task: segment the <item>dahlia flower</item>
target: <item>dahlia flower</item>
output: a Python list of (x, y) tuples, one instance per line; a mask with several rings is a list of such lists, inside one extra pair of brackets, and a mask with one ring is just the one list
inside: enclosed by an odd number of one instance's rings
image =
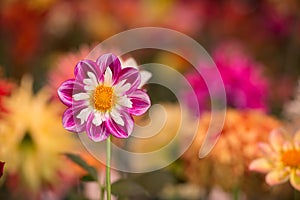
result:
[[(71, 175), (68, 170), (64, 158), (61, 154), (67, 152), (72, 152), (77, 145), (76, 140), (62, 128), (59, 115), (61, 107), (59, 103), (53, 102), (49, 103), (50, 97), (49, 92), (44, 88), (34, 95), (32, 89), (32, 80), (28, 77), (23, 77), (20, 87), (15, 88), (10, 96), (3, 99), (3, 103), (9, 112), (3, 114), (3, 116), (0, 120), (0, 159), (5, 162), (5, 170), (9, 176), (18, 177), (20, 188), (13, 187), (14, 190), (25, 188), (35, 192), (40, 190), (45, 184), (56, 187), (59, 185), (58, 179), (67, 174)], [(14, 178), (8, 178), (7, 181), (14, 181)]]
[[(264, 111), (267, 110), (267, 91), (268, 82), (262, 75), (261, 70), (261, 65), (253, 59), (250, 55), (246, 53), (242, 46), (237, 43), (229, 42), (230, 43), (225, 43), (219, 46), (213, 51), (212, 56), (219, 71), (224, 84), (226, 95), (227, 105), (234, 108), (243, 109), (259, 109)], [(211, 78), (207, 78), (211, 80), (214, 76), (210, 68), (203, 66), (199, 66), (199, 70), (203, 73), (188, 73), (186, 76), (198, 98), (199, 105), (199, 109), (206, 110), (210, 108), (210, 95), (207, 88), (210, 87), (214, 87), (215, 99), (211, 100), (217, 102), (222, 99), (221, 95), (220, 88), (206, 84), (202, 76)], [(189, 99), (190, 94), (186, 94), (187, 103), (190, 104)]]
[(251, 170), (263, 173), (267, 173), (265, 180), (270, 186), (275, 185), (283, 183), (289, 180), (291, 184), (296, 190), (300, 190), (300, 133), (299, 131), (295, 134), (293, 138), (289, 135), (278, 129), (271, 132), (269, 138), (269, 143), (260, 143), (259, 146), (263, 153), (263, 157), (252, 161), (249, 166), (250, 170)]
[[(61, 84), (63, 82), (68, 79), (72, 79), (73, 78), (74, 70), (74, 66), (79, 62), (77, 61), (85, 59), (88, 55), (89, 59), (96, 60), (97, 58), (96, 54), (95, 53), (91, 55), (89, 54), (93, 50), (90, 46), (86, 45), (82, 45), (79, 49), (78, 51), (73, 52), (69, 52), (65, 54), (60, 55), (57, 60), (51, 71), (50, 71), (48, 79), (51, 90), (52, 93), (52, 90), (55, 97), (57, 93), (57, 90)], [(124, 59), (120, 57), (119, 58), (119, 59), (123, 68), (129, 67), (133, 67), (137, 69), (138, 69), (138, 65), (136, 61), (131, 57)], [(147, 71), (143, 70), (140, 70), (141, 76), (141, 82), (140, 87), (142, 87), (151, 77), (151, 73)], [(104, 50), (100, 50), (96, 52), (104, 55)]]
[(63, 116), (63, 126), (68, 130), (72, 132), (81, 132), (86, 131), (88, 137), (94, 141), (103, 141), (111, 134), (116, 137), (121, 138), (126, 138), (133, 132), (133, 120), (132, 115), (141, 115), (146, 112), (150, 105), (150, 100), (147, 94), (140, 88), (141, 84), (141, 74), (136, 68), (130, 67), (122, 68), (120, 61), (114, 54), (104, 54), (98, 58), (95, 62), (91, 60), (81, 60), (76, 66), (74, 72), (75, 78), (64, 81), (58, 90), (58, 95), (62, 102), (68, 107)]
[(211, 187), (218, 185), (227, 190), (231, 190), (237, 186), (243, 186), (243, 178), (247, 176), (248, 166), (251, 161), (259, 155), (259, 150), (257, 147), (257, 142), (267, 141), (268, 135), (270, 131), (281, 126), (280, 122), (274, 118), (263, 113), (257, 110), (239, 110), (229, 109), (227, 112), (220, 138), (214, 147), (209, 156), (204, 159), (199, 160), (198, 153), (207, 131), (210, 126), (214, 126), (211, 122), (211, 113), (209, 112), (203, 113), (200, 118), (198, 132), (193, 142), (193, 143), (183, 157), (187, 179), (191, 182), (202, 186)]

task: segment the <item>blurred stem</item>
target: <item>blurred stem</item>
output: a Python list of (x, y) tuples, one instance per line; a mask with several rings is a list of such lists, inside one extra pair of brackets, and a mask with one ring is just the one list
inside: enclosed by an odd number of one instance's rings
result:
[(238, 200), (239, 198), (239, 196), (240, 190), (238, 186), (237, 186), (233, 188), (232, 192), (233, 200)]
[(100, 191), (100, 200), (104, 200), (105, 188), (106, 187), (102, 187), (99, 179), (98, 182), (98, 183)]
[(292, 195), (294, 195), (293, 199), (296, 200), (300, 200), (300, 198), (299, 191), (295, 189), (292, 190), (294, 190), (294, 194)]
[(107, 200), (111, 200), (111, 188), (110, 171), (111, 154), (111, 137), (110, 135), (107, 139), (107, 143), (106, 158), (106, 186), (107, 196)]

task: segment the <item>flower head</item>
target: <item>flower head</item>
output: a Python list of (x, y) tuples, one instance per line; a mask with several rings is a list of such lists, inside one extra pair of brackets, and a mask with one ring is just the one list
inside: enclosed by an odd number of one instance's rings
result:
[(259, 150), (256, 145), (258, 142), (267, 141), (268, 133), (275, 128), (277, 128), (282, 124), (277, 120), (257, 110), (240, 110), (228, 109), (226, 115), (223, 128), (220, 134), (220, 138), (207, 158), (199, 160), (198, 156), (199, 150), (209, 127), (214, 125), (211, 120), (212, 113), (208, 112), (203, 114), (200, 119), (198, 132), (192, 145), (184, 155), (183, 158), (186, 168), (186, 175), (189, 181), (196, 183), (202, 186), (206, 186), (210, 187), (216, 184), (227, 190), (230, 190), (236, 186), (243, 183), (243, 178), (247, 176), (247, 169), (250, 162), (259, 155)]
[[(225, 88), (227, 104), (231, 107), (241, 109), (259, 109), (264, 111), (267, 110), (266, 96), (268, 83), (266, 79), (262, 76), (260, 64), (256, 62), (253, 58), (246, 53), (244, 49), (239, 43), (231, 42), (227, 42), (217, 47), (213, 52), (212, 56), (220, 73)], [(199, 104), (199, 109), (210, 109), (210, 94), (207, 88), (214, 86), (206, 85), (205, 79), (201, 75), (205, 77), (211, 77), (207, 79), (213, 79), (215, 75), (209, 67), (200, 66), (201, 74), (197, 73), (193, 73), (187, 74), (187, 78), (196, 93)], [(221, 94), (222, 88), (218, 86), (214, 87), (215, 99), (211, 101), (219, 102), (222, 98)], [(188, 104), (190, 94), (186, 94)]]
[(289, 135), (280, 130), (276, 129), (270, 133), (269, 140), (269, 144), (265, 143), (260, 143), (259, 145), (262, 151), (264, 156), (253, 161), (251, 163), (249, 166), (250, 170), (257, 171), (263, 173), (267, 173), (266, 178), (266, 182), (270, 185), (275, 185), (283, 183), (289, 180), (291, 184), (295, 189), (300, 190), (300, 132), (296, 133), (293, 138)]
[(133, 120), (132, 115), (140, 115), (146, 112), (150, 106), (150, 100), (147, 94), (140, 88), (141, 84), (141, 75), (137, 68), (131, 67), (122, 68), (120, 61), (114, 54), (104, 54), (98, 58), (95, 62), (91, 60), (81, 60), (76, 66), (74, 71), (75, 79), (70, 79), (61, 84), (58, 90), (58, 95), (61, 100), (68, 108), (63, 115), (63, 126), (68, 130), (74, 132), (81, 132), (86, 131), (87, 135), (94, 141), (103, 141), (111, 134), (119, 138), (126, 138), (133, 132)]
[[(54, 102), (49, 103), (50, 97), (49, 93), (44, 89), (40, 90), (36, 95), (33, 94), (32, 87), (32, 80), (28, 77), (24, 77), (21, 82), (21, 86), (16, 88), (9, 97), (3, 99), (4, 106), (10, 111), (3, 115), (4, 117), (0, 119), (0, 158), (5, 161), (6, 170), (9, 175), (13, 176), (17, 175), (20, 181), (20, 188), (30, 189), (30, 191), (38, 191), (44, 184), (52, 185), (57, 183), (58, 177), (58, 173), (63, 174), (67, 174), (64, 159), (60, 154), (67, 152), (71, 152), (76, 145), (75, 139), (62, 128), (59, 116), (61, 105)], [(8, 181), (12, 181), (10, 178)]]

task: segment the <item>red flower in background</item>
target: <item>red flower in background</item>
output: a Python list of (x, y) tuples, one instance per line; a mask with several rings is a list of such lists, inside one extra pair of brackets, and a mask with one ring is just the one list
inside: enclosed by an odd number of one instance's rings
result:
[(7, 110), (3, 104), (3, 98), (4, 96), (8, 96), (11, 92), (14, 86), (14, 84), (13, 83), (6, 80), (2, 80), (4, 79), (0, 80), (0, 113), (5, 112), (7, 112)]
[(15, 74), (12, 75), (19, 77), (24, 73), (30, 71), (33, 67), (32, 63), (36, 58), (36, 56), (42, 49), (40, 41), (41, 41), (43, 30), (43, 23), (44, 14), (45, 13), (30, 9), (26, 3), (19, 1), (15, 1), (17, 2), (7, 4), (4, 9), (0, 13), (0, 25), (2, 29), (0, 37), (1, 47), (4, 54), (4, 58), (8, 60), (10, 70)]
[(3, 174), (4, 166), (5, 162), (1, 162), (0, 160), (0, 176), (1, 178)]

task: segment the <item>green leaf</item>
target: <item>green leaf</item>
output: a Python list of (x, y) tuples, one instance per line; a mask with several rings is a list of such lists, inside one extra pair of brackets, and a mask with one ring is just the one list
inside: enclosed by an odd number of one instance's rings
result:
[(98, 176), (97, 171), (94, 167), (87, 164), (79, 155), (68, 153), (64, 154), (75, 163), (87, 172), (87, 175), (83, 177), (82, 176), (83, 181), (96, 181), (98, 180)]
[(149, 196), (149, 193), (140, 185), (132, 180), (128, 179), (122, 179), (115, 182), (113, 183), (111, 188), (113, 194), (119, 197), (125, 197), (142, 196)]
[(139, 184), (148, 191), (151, 195), (155, 195), (159, 193), (167, 184), (173, 184), (176, 182), (174, 177), (173, 177), (171, 173), (170, 173), (166, 171), (161, 170), (152, 172), (148, 173), (145, 173), (138, 176), (134, 178), (134, 181)]
[(81, 178), (80, 180), (84, 182), (90, 182), (97, 181), (97, 179), (96, 179), (88, 174), (89, 175), (86, 175), (82, 177)]

